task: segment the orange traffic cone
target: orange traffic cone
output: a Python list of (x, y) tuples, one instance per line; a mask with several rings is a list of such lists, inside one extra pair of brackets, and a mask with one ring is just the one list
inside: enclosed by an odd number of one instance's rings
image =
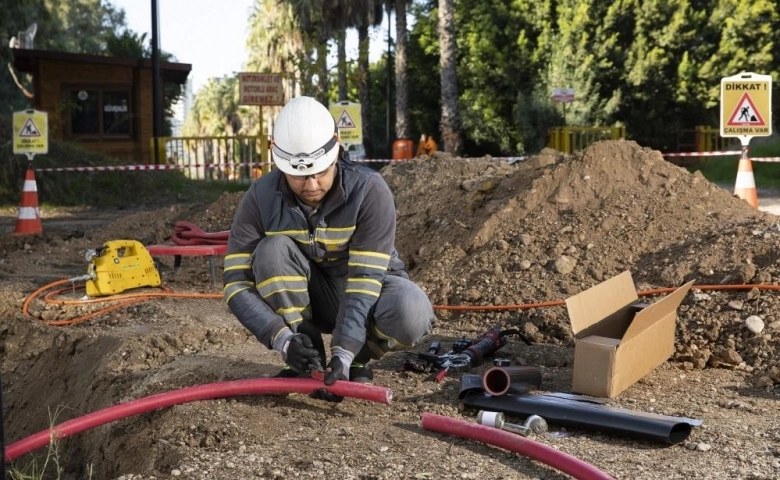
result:
[(18, 210), (18, 215), (15, 230), (12, 235), (42, 234), (42, 224), (40, 216), (37, 191), (37, 186), (33, 169), (31, 167), (27, 169), (23, 189), (21, 203)]
[(746, 201), (752, 206), (756, 208), (759, 207), (757, 193), (751, 160), (748, 158), (740, 158), (735, 185), (734, 195)]

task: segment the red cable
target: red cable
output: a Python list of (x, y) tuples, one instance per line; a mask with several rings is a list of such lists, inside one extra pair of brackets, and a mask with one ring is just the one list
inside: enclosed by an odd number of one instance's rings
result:
[[(257, 379), (240, 380), (190, 387), (154, 395), (131, 401), (103, 409), (65, 422), (8, 445), (5, 450), (5, 464), (22, 455), (47, 445), (54, 439), (61, 439), (116, 420), (162, 408), (194, 401), (245, 395), (298, 393), (307, 394), (324, 387), (322, 381), (306, 378), (263, 378)], [(392, 401), (392, 392), (388, 388), (345, 381), (339, 381), (325, 388), (336, 395), (387, 404)]]
[(456, 436), (467, 439), (474, 440), (509, 450), (545, 464), (571, 476), (577, 479), (590, 480), (614, 480), (613, 478), (595, 467), (577, 458), (546, 445), (518, 435), (498, 429), (469, 422), (445, 416), (427, 413), (422, 414), (421, 424), (424, 429)]

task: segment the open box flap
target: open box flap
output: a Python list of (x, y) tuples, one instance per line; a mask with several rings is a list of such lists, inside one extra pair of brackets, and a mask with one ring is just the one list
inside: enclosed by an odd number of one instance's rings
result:
[(603, 319), (636, 301), (638, 297), (636, 291), (630, 271), (624, 272), (565, 300), (573, 332), (575, 336), (596, 324)]
[(695, 281), (690, 281), (665, 297), (638, 312), (637, 313), (624, 335), (622, 340), (625, 342), (637, 336), (656, 321), (674, 313), (692, 286)]

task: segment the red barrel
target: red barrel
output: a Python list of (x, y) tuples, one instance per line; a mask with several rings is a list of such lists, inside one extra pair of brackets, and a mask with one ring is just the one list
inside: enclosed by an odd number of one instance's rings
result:
[(409, 159), (413, 158), (414, 154), (413, 149), (414, 146), (412, 140), (406, 139), (399, 139), (394, 142), (392, 148), (392, 160), (402, 160)]

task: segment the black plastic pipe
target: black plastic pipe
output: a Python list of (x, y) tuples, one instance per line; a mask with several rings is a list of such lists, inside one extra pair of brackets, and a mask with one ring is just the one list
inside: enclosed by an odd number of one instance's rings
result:
[(538, 366), (527, 366), (492, 367), (485, 371), (482, 376), (482, 386), (486, 393), (496, 396), (508, 393), (513, 387), (524, 386), (532, 386), (538, 389), (541, 385), (542, 381), (542, 376), (541, 371)]
[(549, 423), (578, 428), (596, 430), (671, 444), (677, 444), (687, 439), (690, 434), (692, 426), (700, 425), (702, 421), (681, 417), (675, 417), (637, 411), (616, 407), (611, 407), (596, 403), (543, 395), (523, 394), (509, 394), (494, 396), (473, 390), (466, 393), (463, 398), (464, 406), (477, 409), (503, 412), (514, 416), (525, 417), (536, 414), (545, 418)]

